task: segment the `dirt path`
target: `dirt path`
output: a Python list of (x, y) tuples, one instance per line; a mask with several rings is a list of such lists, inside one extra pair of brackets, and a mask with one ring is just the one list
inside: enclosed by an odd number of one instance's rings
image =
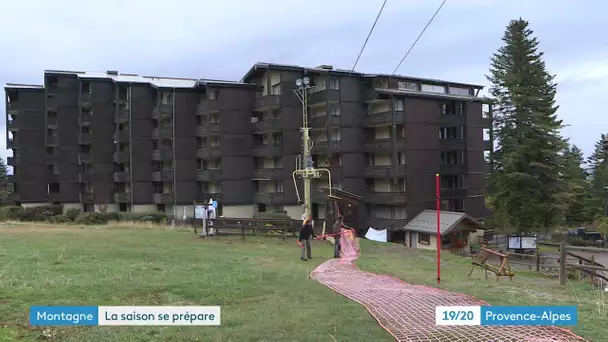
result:
[(450, 292), (430, 287), (408, 284), (398, 279), (387, 276), (377, 275), (359, 270), (357, 266), (346, 260), (331, 259), (322, 264), (311, 273), (312, 278), (350, 299), (362, 304), (386, 331), (395, 337), (396, 341), (443, 341), (447, 342), (458, 341), (478, 342), (495, 341), (586, 341), (567, 330), (555, 327), (527, 327), (435, 326), (435, 306), (471, 306), (488, 305), (486, 303), (466, 295)]

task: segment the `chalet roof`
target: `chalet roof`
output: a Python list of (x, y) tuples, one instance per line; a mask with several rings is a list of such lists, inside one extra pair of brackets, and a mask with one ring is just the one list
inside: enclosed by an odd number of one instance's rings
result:
[[(462, 212), (442, 211), (440, 213), (440, 230), (442, 235), (448, 233), (456, 227), (459, 223), (464, 221), (474, 228), (483, 230), (487, 229), (485, 226), (467, 214)], [(421, 232), (433, 235), (437, 233), (437, 214), (435, 210), (424, 210), (419, 214), (400, 230)]]

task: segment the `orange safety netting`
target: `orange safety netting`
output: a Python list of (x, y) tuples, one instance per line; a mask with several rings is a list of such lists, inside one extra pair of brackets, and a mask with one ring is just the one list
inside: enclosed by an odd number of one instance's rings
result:
[[(429, 287), (409, 284), (393, 277), (374, 274), (362, 271), (350, 261), (357, 258), (359, 252), (352, 248), (354, 244), (343, 236), (341, 240), (343, 253), (342, 258), (329, 260), (319, 266), (311, 273), (311, 277), (335, 291), (364, 306), (383, 328), (389, 332), (398, 341), (477, 341), (481, 342), (500, 341), (552, 342), (571, 341), (586, 341), (563, 328), (542, 326), (435, 326), (435, 307), (440, 306), (480, 306), (489, 304), (470, 296)], [(345, 243), (351, 247), (344, 248)]]

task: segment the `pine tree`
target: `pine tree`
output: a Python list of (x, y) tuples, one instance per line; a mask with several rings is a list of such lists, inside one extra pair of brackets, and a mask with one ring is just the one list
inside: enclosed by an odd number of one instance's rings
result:
[(588, 179), (588, 175), (583, 166), (584, 162), (584, 157), (582, 152), (577, 146), (573, 145), (567, 147), (563, 153), (564, 166), (563, 177), (567, 184), (567, 207), (564, 214), (564, 221), (569, 226), (579, 225), (592, 220), (586, 207), (590, 192), (590, 185)]
[(602, 146), (605, 136), (603, 133), (601, 137), (594, 147), (594, 151), (591, 156), (586, 160), (589, 167), (590, 175), (590, 195), (586, 206), (589, 212), (588, 215), (592, 218), (598, 218), (604, 216), (606, 203), (606, 187), (608, 187), (608, 160), (606, 151), (604, 151)]
[(566, 185), (562, 178), (563, 172), (563, 157), (560, 152), (564, 150), (565, 140), (559, 135), (563, 124), (556, 116), (557, 107), (555, 103), (556, 86), (553, 76), (548, 73), (542, 60), (543, 54), (537, 50), (539, 42), (528, 27), (528, 22), (520, 19), (509, 22), (503, 38), (504, 44), (492, 58), (490, 74), (487, 78), (491, 82), (490, 93), (495, 99), (493, 115), (494, 135), (498, 141), (497, 148), (492, 152), (493, 168), (488, 181), (488, 194), (492, 197), (494, 217), (495, 222), (505, 230), (530, 231), (549, 228), (560, 222), (567, 203), (565, 193)]

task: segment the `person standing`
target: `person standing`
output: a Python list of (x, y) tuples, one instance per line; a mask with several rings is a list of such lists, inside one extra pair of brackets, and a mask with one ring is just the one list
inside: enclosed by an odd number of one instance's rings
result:
[(343, 226), (343, 219), (344, 219), (342, 215), (340, 215), (336, 221), (334, 223), (332, 229), (332, 233), (334, 237), (334, 258), (340, 258), (341, 256), (340, 251), (341, 253), (341, 238), (340, 234), (342, 230)]
[(312, 222), (312, 217), (308, 217), (304, 222), (300, 230), (299, 236), (299, 240), (301, 245), (301, 260), (306, 261), (312, 258), (311, 253), (311, 240), (310, 242), (311, 237), (316, 237), (313, 229)]

